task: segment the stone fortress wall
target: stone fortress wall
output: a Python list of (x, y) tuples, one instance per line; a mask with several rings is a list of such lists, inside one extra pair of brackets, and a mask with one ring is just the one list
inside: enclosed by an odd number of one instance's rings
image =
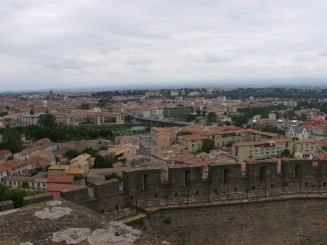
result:
[[(139, 201), (160, 199), (167, 198), (175, 198), (189, 196), (199, 196), (208, 194), (212, 195), (217, 194), (250, 193), (253, 191), (264, 190), (268, 191), (294, 188), (298, 191), (310, 189), (327, 191), (327, 160), (320, 160), (317, 167), (313, 168), (311, 160), (288, 159), (281, 162), (281, 171), (278, 173), (278, 165), (277, 161), (269, 160), (265, 160), (247, 163), (245, 176), (242, 172), (240, 164), (209, 164), (207, 178), (203, 178), (203, 168), (200, 166), (174, 166), (168, 168), (168, 180), (163, 182), (161, 177), (162, 173), (160, 168), (142, 168), (130, 171), (123, 172), (123, 179), (122, 183), (118, 180), (109, 180), (96, 183), (91, 187), (82, 186), (66, 190), (61, 192), (61, 197), (65, 199), (90, 208), (100, 213), (122, 208), (127, 204)], [(24, 205), (27, 205), (51, 199), (50, 193), (33, 196), (24, 198)], [(12, 208), (12, 202), (0, 202), (0, 212)]]
[(261, 190), (270, 192), (279, 190), (284, 196), (291, 192), (283, 191), (293, 189), (298, 192), (312, 190), (319, 193), (327, 189), (327, 160), (320, 160), (317, 167), (313, 168), (311, 160), (304, 160), (292, 159), (281, 161), (281, 171), (278, 173), (278, 165), (277, 161), (268, 160), (258, 161), (246, 164), (246, 172), (243, 176), (241, 169), (241, 164), (217, 164), (209, 165), (208, 172), (208, 178), (203, 178), (203, 168), (200, 166), (176, 166), (168, 168), (168, 181), (162, 181), (160, 168), (144, 168), (123, 172), (123, 181), (111, 180), (96, 183), (93, 187), (79, 187), (67, 190), (61, 193), (62, 198), (90, 208), (100, 213), (122, 208), (128, 203), (137, 204), (146, 201), (160, 199), (199, 196), (206, 195), (242, 193), (249, 193)]
[[(269, 160), (247, 163), (245, 173), (241, 172), (241, 164), (209, 165), (207, 178), (203, 178), (204, 174), (202, 166), (177, 166), (168, 168), (168, 181), (162, 181), (160, 168), (146, 168), (123, 172), (123, 181), (111, 180), (96, 183), (91, 187), (79, 187), (66, 190), (61, 193), (62, 198), (89, 208), (99, 213), (112, 213), (132, 204), (134, 205), (133, 217), (127, 223), (154, 236), (168, 241), (172, 244), (221, 244), (225, 245), (286, 244), (292, 245), (319, 244), (327, 244), (327, 215), (324, 211), (327, 204), (327, 160), (320, 160), (317, 167), (312, 167), (312, 160), (303, 160), (291, 159), (281, 161), (281, 166), (275, 161)], [(51, 194), (43, 194), (24, 198), (24, 206), (52, 199)], [(12, 202), (0, 202), (0, 212), (13, 208)], [(171, 205), (170, 201), (176, 200), (189, 201), (187, 205)], [(259, 199), (252, 199), (253, 193), (261, 195)], [(144, 215), (140, 218), (135, 211), (142, 211)], [(221, 198), (216, 202), (215, 195)]]
[(133, 223), (134, 227), (147, 233), (176, 245), (197, 245), (201, 244), (212, 245), (320, 245), (327, 244), (327, 214), (325, 211), (327, 203), (327, 199), (319, 198), (295, 198), (295, 199), (267, 201), (210, 206), (175, 208), (170, 208), (156, 211), (150, 214), (145, 218)]

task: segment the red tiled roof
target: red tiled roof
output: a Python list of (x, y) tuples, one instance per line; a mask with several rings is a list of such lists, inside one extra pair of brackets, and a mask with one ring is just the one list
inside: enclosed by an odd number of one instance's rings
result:
[(236, 146), (249, 146), (264, 145), (274, 143), (291, 142), (293, 141), (286, 139), (274, 139), (276, 140), (266, 141), (258, 141), (244, 142), (233, 144)]
[(27, 165), (32, 165), (37, 163), (43, 159), (39, 156), (33, 156), (25, 160)]
[(4, 167), (0, 166), (0, 173), (7, 171), (8, 169)]
[(0, 168), (1, 167), (8, 169), (13, 169), (16, 167), (14, 165), (8, 162), (3, 162), (5, 163), (0, 164)]
[(293, 142), (296, 143), (301, 143), (299, 144), (304, 143), (315, 143), (320, 141), (316, 139), (306, 139), (304, 140), (297, 140)]
[(319, 159), (327, 159), (327, 153), (322, 153), (315, 156), (315, 157)]
[(72, 188), (78, 187), (78, 185), (67, 184), (63, 184), (49, 183), (46, 191), (49, 192), (60, 192), (60, 191)]
[(187, 140), (185, 141), (192, 140), (205, 140), (210, 139), (206, 136), (198, 135), (184, 135), (182, 136), (178, 136), (183, 140)]
[(70, 184), (68, 183), (72, 184), (73, 182), (73, 176), (71, 175), (63, 175), (61, 176), (57, 175), (53, 175), (48, 177), (48, 183), (65, 183)]
[(10, 154), (12, 153), (8, 150), (0, 150), (0, 155), (5, 155)]

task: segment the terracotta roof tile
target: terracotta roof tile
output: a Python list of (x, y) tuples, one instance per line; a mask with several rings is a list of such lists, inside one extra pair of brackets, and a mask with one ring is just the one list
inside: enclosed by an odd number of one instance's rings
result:
[(51, 183), (73, 183), (74, 179), (73, 180), (73, 176), (69, 175), (53, 175), (48, 177), (48, 182)]

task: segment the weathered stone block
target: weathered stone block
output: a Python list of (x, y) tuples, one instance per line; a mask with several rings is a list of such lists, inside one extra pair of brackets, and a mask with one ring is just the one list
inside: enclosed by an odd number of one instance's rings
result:
[(77, 187), (61, 191), (61, 197), (69, 201), (75, 202), (77, 203), (86, 201), (89, 199), (88, 188), (84, 186), (80, 186), (78, 187)]
[(208, 176), (209, 182), (212, 186), (216, 186), (222, 184), (239, 183), (242, 174), (241, 169), (241, 164), (210, 164), (208, 167)]
[(124, 171), (123, 174), (123, 188), (125, 192), (143, 191), (148, 190), (157, 190), (160, 188), (161, 182), (161, 170), (158, 168), (140, 168), (142, 169), (138, 169), (131, 171)]
[(326, 178), (327, 176), (327, 160), (319, 160), (318, 163), (318, 172), (321, 176)]
[(53, 199), (53, 198), (52, 194), (48, 193), (43, 193), (45, 194), (41, 194), (32, 196), (28, 196), (23, 198), (23, 206), (25, 206), (38, 203), (46, 201), (49, 201)]
[(311, 179), (312, 177), (312, 161), (310, 160), (289, 159), (287, 160), (282, 160), (281, 167), (281, 171), (285, 180), (290, 180), (307, 179)]
[(97, 198), (101, 198), (117, 194), (120, 192), (119, 188), (120, 184), (121, 184), (119, 180), (114, 180), (115, 179), (111, 180), (94, 183), (94, 196)]
[(185, 188), (192, 187), (201, 186), (204, 184), (202, 178), (202, 167), (200, 166), (177, 166), (175, 167), (169, 167), (168, 172), (168, 174), (169, 184), (171, 188), (182, 188), (187, 187)]
[(13, 201), (9, 200), (10, 201), (6, 201), (0, 202), (0, 212), (8, 210), (15, 208), (14, 207)]
[(278, 176), (277, 171), (278, 165), (277, 161), (271, 160), (265, 160), (263, 161), (247, 162), (246, 165), (246, 175), (248, 179), (248, 183), (249, 185), (253, 185), (264, 186), (264, 185), (276, 182), (276, 183), (280, 181), (280, 176)]

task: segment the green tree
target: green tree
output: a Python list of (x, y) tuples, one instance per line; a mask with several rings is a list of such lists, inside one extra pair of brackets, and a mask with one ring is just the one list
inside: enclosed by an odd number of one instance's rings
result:
[(227, 147), (231, 147), (234, 143), (235, 145), (235, 141), (233, 140), (229, 141), (228, 141), (226, 145)]
[(207, 121), (210, 123), (218, 121), (217, 120), (217, 116), (215, 112), (209, 112), (207, 115)]
[(98, 151), (92, 148), (88, 148), (90, 147), (86, 148), (81, 152), (84, 153), (91, 155), (93, 157), (95, 157)]
[(235, 126), (239, 126), (241, 127), (242, 125), (247, 123), (248, 121), (247, 117), (243, 114), (238, 114), (240, 115), (236, 115), (232, 116), (232, 120)]
[(133, 116), (129, 115), (125, 115), (124, 118), (125, 123), (131, 123), (133, 119)]
[(5, 196), (6, 193), (9, 188), (10, 187), (8, 187), (4, 185), (0, 184), (0, 201), (6, 201)]
[(6, 111), (4, 112), (0, 112), (0, 117), (3, 117), (9, 113)]
[(199, 116), (197, 115), (199, 114), (191, 113), (186, 116), (186, 120), (187, 122), (191, 122), (195, 120), (197, 120), (195, 119)]
[(290, 151), (289, 149), (286, 149), (281, 152), (281, 156), (282, 156), (291, 157), (289, 158), (293, 157), (293, 156)]
[(9, 129), (9, 128), (0, 133), (2, 136), (2, 140), (0, 144), (0, 150), (5, 149), (9, 150), (13, 153), (15, 153), (19, 152), (24, 149), (23, 144), (21, 139), (21, 135), (17, 129)]
[(84, 110), (89, 110), (90, 108), (90, 104), (88, 103), (84, 103), (80, 105), (79, 109)]
[(188, 131), (181, 131), (177, 133), (177, 136), (188, 135), (192, 135), (192, 132)]
[(12, 200), (14, 204), (14, 208), (18, 208), (23, 206), (23, 197), (39, 194), (43, 193), (43, 191), (27, 191), (23, 189), (17, 189), (19, 188), (12, 189), (0, 184), (0, 201), (5, 201)]
[(206, 140), (203, 142), (202, 151), (208, 153), (212, 150), (213, 150), (215, 146), (215, 142), (212, 140)]
[(300, 117), (302, 121), (306, 121), (308, 118), (309, 117), (305, 114), (301, 114), (301, 117)]
[(200, 123), (201, 121), (202, 120), (198, 117), (195, 119), (195, 123)]
[(112, 100), (110, 96), (109, 98), (104, 99), (102, 98), (99, 100), (97, 106), (101, 108), (105, 107), (107, 103), (111, 101)]
[(81, 154), (81, 153), (73, 149), (69, 150), (63, 155), (70, 160), (76, 157)]
[(224, 121), (223, 124), (226, 126), (230, 126), (232, 124), (228, 121)]
[(27, 181), (25, 180), (23, 180), (22, 183), (22, 188), (25, 189), (29, 189), (29, 185)]
[(23, 197), (27, 196), (28, 193), (24, 190), (15, 188), (16, 189), (8, 189), (5, 194), (4, 197), (5, 200), (12, 200), (14, 204), (14, 208), (22, 207), (23, 205)]
[(286, 118), (291, 119), (298, 119), (298, 115), (293, 111), (295, 110), (289, 110), (291, 111), (287, 111), (285, 115)]
[(56, 119), (54, 115), (48, 113), (46, 114), (41, 114), (39, 117), (38, 121), (41, 126), (50, 127), (55, 127), (56, 125), (55, 120), (56, 122)]
[(285, 131), (281, 129), (280, 129), (276, 126), (268, 125), (264, 125), (266, 126), (261, 127), (261, 131), (275, 133), (283, 135), (285, 134)]
[(111, 154), (112, 155), (106, 155), (105, 157), (99, 156), (101, 155), (96, 155), (95, 157), (95, 161), (94, 168), (111, 168), (114, 163), (118, 162), (118, 160), (115, 156)]

